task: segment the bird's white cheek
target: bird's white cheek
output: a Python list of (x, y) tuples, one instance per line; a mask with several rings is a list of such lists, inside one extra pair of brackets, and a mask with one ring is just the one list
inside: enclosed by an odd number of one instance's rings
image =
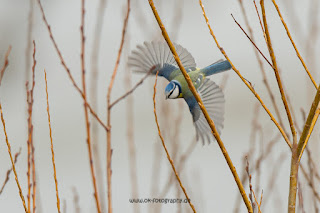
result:
[(169, 98), (172, 99), (178, 98), (179, 94), (179, 90), (178, 87), (176, 87), (173, 92), (170, 96)]

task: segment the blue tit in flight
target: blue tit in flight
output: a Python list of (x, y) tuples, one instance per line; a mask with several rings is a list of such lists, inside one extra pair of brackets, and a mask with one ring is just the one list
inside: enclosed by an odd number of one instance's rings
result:
[[(186, 102), (192, 115), (196, 133), (197, 140), (201, 140), (203, 143), (215, 140), (211, 132), (211, 130), (196, 100), (189, 88), (187, 83), (178, 66), (166, 42), (144, 42), (143, 46), (139, 44), (129, 57), (128, 63), (132, 71), (146, 73), (151, 71), (152, 74), (159, 72), (158, 75), (166, 78), (169, 82), (165, 89), (165, 93), (166, 99), (170, 99), (183, 98)], [(224, 104), (225, 102), (223, 93), (219, 86), (206, 77), (208, 76), (232, 69), (230, 63), (226, 60), (220, 60), (202, 69), (197, 68), (195, 61), (191, 54), (184, 48), (178, 44), (174, 44), (176, 50), (183, 65), (191, 79), (205, 106), (219, 133), (220, 134), (223, 127), (224, 117)]]

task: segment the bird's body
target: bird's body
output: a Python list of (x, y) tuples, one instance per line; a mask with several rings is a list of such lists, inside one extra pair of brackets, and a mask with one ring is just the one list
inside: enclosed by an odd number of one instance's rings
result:
[[(171, 52), (166, 43), (156, 42), (146, 43), (145, 41), (144, 46), (137, 46), (137, 50), (133, 51), (131, 56), (129, 58), (129, 65), (137, 72), (147, 72), (151, 71), (154, 74), (159, 71), (159, 76), (163, 76), (170, 82), (165, 89), (166, 98), (174, 99), (177, 98), (184, 98), (190, 109), (196, 129), (197, 139), (201, 138), (204, 143), (207, 139), (209, 143), (212, 138), (212, 136), (210, 128), (205, 119), (195, 98), (189, 88), (185, 79), (177, 65)], [(231, 69), (231, 64), (227, 61), (220, 60), (202, 69), (197, 68), (194, 59), (188, 51), (179, 45), (175, 45), (175, 46), (181, 61), (198, 93), (199, 93), (205, 107), (206, 107), (211, 119), (214, 121), (219, 133), (223, 127), (224, 103), (224, 97), (220, 88), (212, 81), (205, 77)]]

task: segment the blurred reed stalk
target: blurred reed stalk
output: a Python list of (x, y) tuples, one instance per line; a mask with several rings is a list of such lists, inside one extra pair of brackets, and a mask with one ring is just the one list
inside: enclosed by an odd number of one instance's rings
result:
[[(134, 136), (134, 100), (133, 96), (128, 96), (126, 102), (127, 126), (127, 136), (128, 150), (128, 154), (130, 169), (131, 190), (131, 194), (132, 198), (138, 198), (139, 194), (138, 192), (139, 188), (139, 186), (137, 176), (137, 163), (136, 146)], [(125, 73), (124, 81), (126, 90), (130, 90), (132, 87), (132, 72), (128, 69), (127, 65), (125, 70), (129, 70)], [(140, 205), (139, 203), (135, 203), (133, 208), (134, 212), (137, 213), (141, 212)], [(128, 50), (124, 52), (128, 53), (129, 42), (129, 38), (125, 49)], [(128, 55), (126, 53), (126, 57), (126, 59)]]
[[(100, 0), (97, 9), (96, 24), (95, 24), (93, 44), (91, 52), (91, 70), (90, 75), (91, 73), (90, 92), (90, 101), (94, 110), (98, 111), (98, 97), (97, 99), (99, 80), (98, 82), (99, 72), (100, 53), (101, 39), (102, 29), (104, 22), (104, 18), (106, 5), (107, 1), (105, 0)], [(93, 119), (91, 119), (92, 143), (92, 147), (94, 162), (94, 167), (96, 171), (96, 177), (98, 188), (98, 194), (100, 198), (101, 209), (104, 213), (106, 210), (105, 188), (104, 186), (103, 173), (99, 149), (99, 132), (98, 123)]]

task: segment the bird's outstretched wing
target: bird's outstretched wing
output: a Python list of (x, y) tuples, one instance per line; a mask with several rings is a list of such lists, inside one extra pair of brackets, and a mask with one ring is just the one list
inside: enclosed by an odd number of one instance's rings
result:
[[(204, 81), (198, 89), (198, 93), (199, 93), (203, 103), (208, 112), (210, 117), (213, 121), (220, 135), (223, 127), (224, 117), (224, 106), (225, 102), (223, 93), (219, 86), (212, 81), (208, 79), (204, 79)], [(192, 96), (185, 99), (189, 107), (191, 113), (193, 117), (193, 121), (196, 129), (197, 140), (201, 139), (203, 143), (208, 142), (208, 143), (215, 140), (211, 132), (211, 129), (206, 120), (194, 96)]]
[[(159, 76), (163, 76), (169, 81), (173, 79), (176, 75), (171, 75), (173, 71), (177, 70), (179, 69), (175, 60), (166, 42), (144, 42), (144, 45), (138, 45), (136, 50), (133, 50), (131, 55), (129, 57), (128, 64), (132, 70), (132, 71), (137, 72), (147, 73), (152, 69), (151, 73), (155, 74), (159, 70)], [(191, 54), (184, 48), (178, 44), (174, 44), (175, 47), (183, 66), (184, 66), (187, 71), (190, 71), (191, 69), (196, 67), (195, 61)]]

